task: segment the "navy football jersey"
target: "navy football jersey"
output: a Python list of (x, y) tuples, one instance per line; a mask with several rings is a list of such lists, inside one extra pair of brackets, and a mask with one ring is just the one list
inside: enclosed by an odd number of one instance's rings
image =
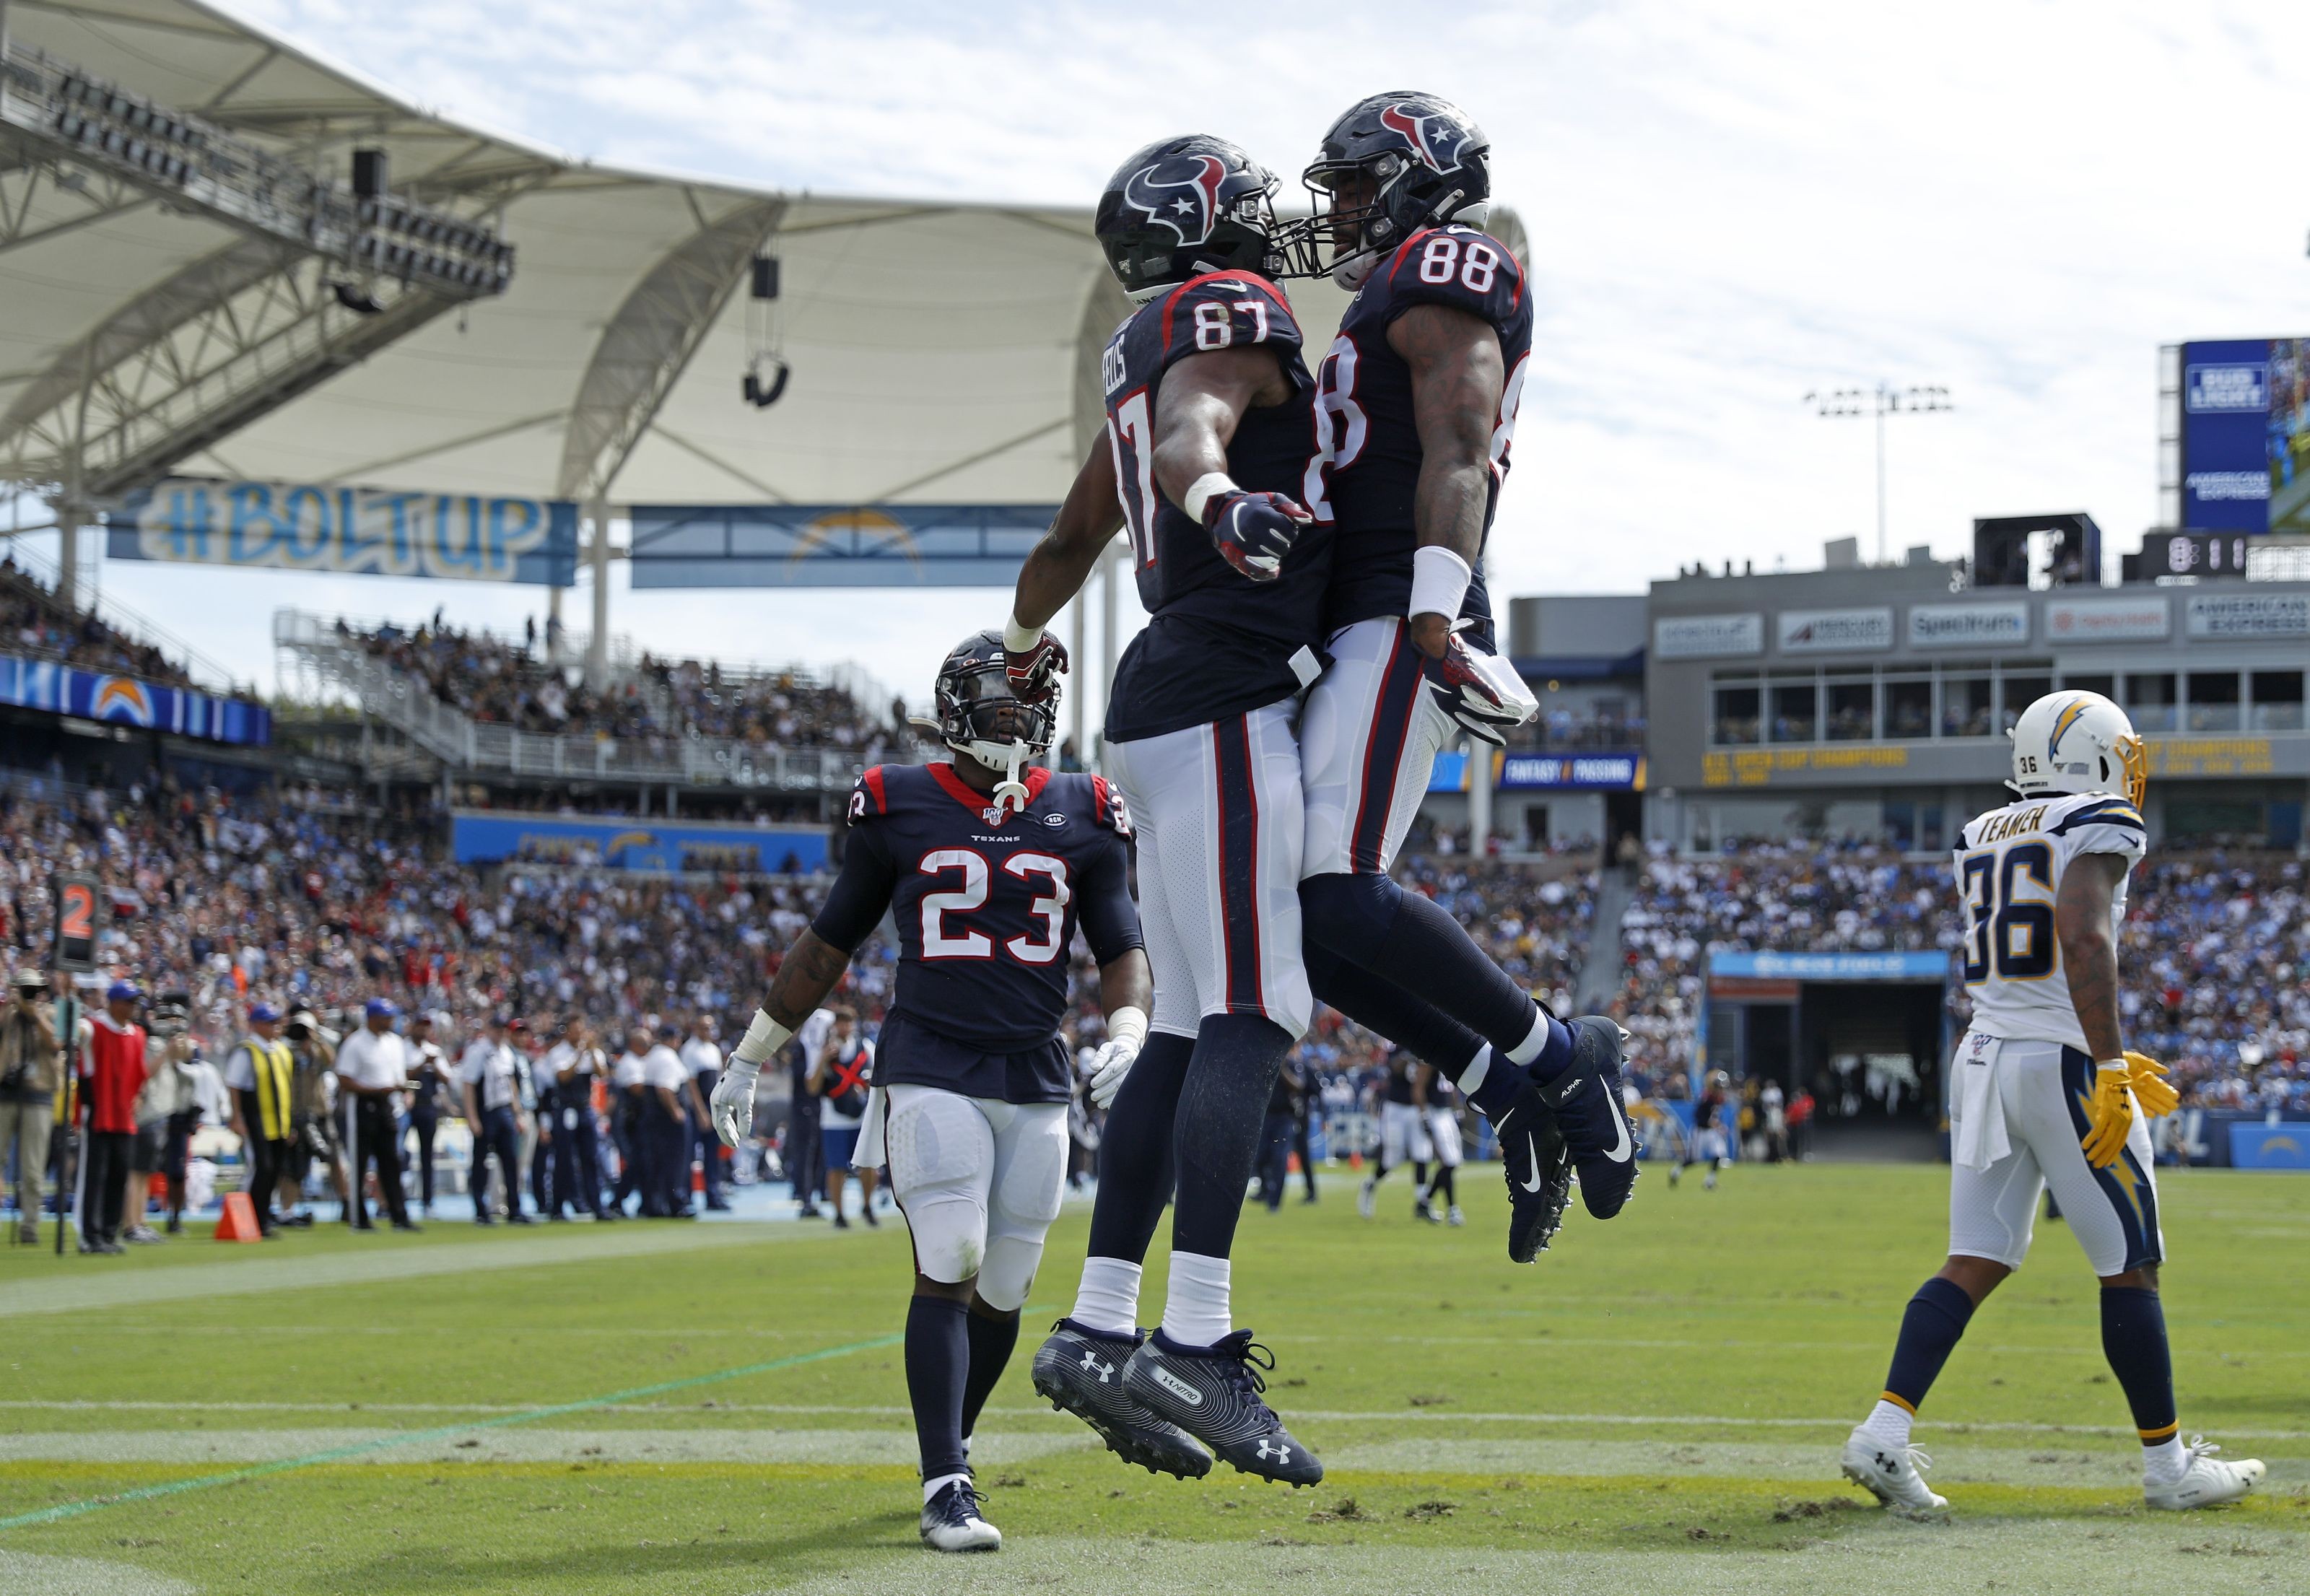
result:
[(1127, 882), (1128, 810), (1102, 777), (1032, 768), (1021, 774), (1030, 795), (1024, 811), (1005, 812), (945, 764), (878, 767), (864, 771), (849, 798), (847, 846), (840, 875), (812, 928), (825, 942), (850, 953), (890, 911), (895, 921), (901, 950), (893, 998), (879, 1048), (875, 1083), (934, 1085), (968, 1096), (1020, 1103), (1068, 1101), (1072, 1063), (1057, 1032), (1067, 1003), (1068, 953), (1078, 924), (1102, 967), (1142, 942)]
[[(1494, 326), (1501, 345), (1505, 382), (1492, 436), (1486, 536), (1505, 475), (1531, 347), (1533, 312), (1521, 265), (1506, 247), (1480, 230), (1455, 225), (1417, 232), (1380, 265), (1355, 296), (1317, 372), (1316, 418), (1321, 448), (1307, 468), (1301, 502), (1334, 529), (1332, 577), (1324, 612), (1327, 632), (1365, 619), (1407, 614), (1416, 542), (1415, 494), (1423, 455), (1415, 421), (1410, 366), (1387, 343), (1394, 320), (1416, 305), (1438, 304), (1473, 314)], [(1465, 636), (1489, 652), (1495, 648), (1489, 602), (1480, 560), (1461, 612), (1472, 623)]]
[(1302, 357), (1302, 334), (1280, 288), (1255, 273), (1233, 270), (1196, 278), (1142, 307), (1118, 328), (1101, 358), (1107, 428), (1142, 603), (1151, 618), (1118, 664), (1105, 728), (1107, 739), (1123, 742), (1206, 724), (1286, 698), (1305, 685), (1291, 659), (1304, 647), (1309, 680), (1321, 636), (1330, 539), (1319, 525), (1302, 530), (1272, 582), (1254, 583), (1229, 566), (1214, 547), (1208, 530), (1165, 497), (1153, 476), (1154, 418), (1163, 377), (1176, 361), (1200, 352), (1258, 344), (1276, 350), (1293, 393), (1287, 403), (1246, 411), (1227, 449), (1229, 473), (1240, 488), (1297, 499), (1315, 440), (1311, 377)]

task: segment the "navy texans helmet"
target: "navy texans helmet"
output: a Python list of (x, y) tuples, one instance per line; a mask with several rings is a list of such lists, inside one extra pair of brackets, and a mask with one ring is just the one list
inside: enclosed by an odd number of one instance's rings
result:
[(1015, 768), (1049, 748), (1055, 728), (1061, 692), (1055, 664), (1048, 664), (1022, 687), (1014, 684), (1010, 676), (1003, 636), (996, 630), (983, 630), (963, 640), (945, 659), (935, 680), (936, 735), (947, 746), (995, 769)]
[(1168, 138), (1146, 146), (1128, 158), (1108, 180), (1095, 213), (1095, 232), (1114, 273), (1130, 298), (1141, 303), (1164, 290), (1211, 272), (1240, 269), (1274, 276), (1284, 265), (1273, 247), (1277, 228), (1272, 200), (1278, 180), (1238, 147), (1220, 138), (1199, 134)]
[(1310, 247), (1298, 250), (1294, 275), (1329, 275), (1350, 291), (1360, 287), (1380, 258), (1422, 228), (1454, 221), (1481, 228), (1489, 211), (1489, 139), (1467, 114), (1438, 96), (1407, 90), (1374, 95), (1357, 103), (1333, 123), (1322, 140), (1319, 156), (1302, 175), (1315, 199), (1316, 216), (1295, 242), (1331, 244), (1327, 264)]

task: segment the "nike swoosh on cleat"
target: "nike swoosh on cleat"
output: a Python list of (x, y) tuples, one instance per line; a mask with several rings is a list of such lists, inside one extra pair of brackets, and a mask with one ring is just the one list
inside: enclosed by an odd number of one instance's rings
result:
[(1533, 1174), (1530, 1180), (1517, 1183), (1529, 1194), (1540, 1193), (1545, 1184), (1539, 1166), (1536, 1144), (1528, 1132), (1527, 1137), (1528, 1157), (1533, 1166)]
[(1628, 1162), (1632, 1156), (1633, 1145), (1628, 1123), (1625, 1115), (1617, 1105), (1611, 1105), (1611, 1109), (1618, 1134), (1618, 1143), (1606, 1153), (1607, 1158), (1615, 1162)]

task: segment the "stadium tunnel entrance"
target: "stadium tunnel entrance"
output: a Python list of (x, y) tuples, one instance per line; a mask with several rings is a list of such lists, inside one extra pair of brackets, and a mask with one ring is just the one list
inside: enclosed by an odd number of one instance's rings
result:
[(1938, 953), (1717, 954), (1710, 961), (1701, 1064), (1742, 1080), (1776, 1080), (1792, 1103), (1802, 1089), (1815, 1100), (1811, 1123), (1796, 1137), (1800, 1151), (1833, 1158), (1931, 1159), (1939, 1156), (1945, 1096), (1943, 1065), (1950, 1046), (1947, 956)]

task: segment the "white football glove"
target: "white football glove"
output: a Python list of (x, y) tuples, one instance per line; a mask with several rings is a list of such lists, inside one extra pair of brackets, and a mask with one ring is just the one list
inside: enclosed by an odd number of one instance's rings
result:
[(710, 1096), (710, 1115), (718, 1138), (725, 1146), (735, 1149), (749, 1137), (753, 1115), (755, 1091), (760, 1066), (733, 1057), (727, 1062)]
[(1506, 733), (1531, 720), (1538, 711), (1538, 700), (1506, 658), (1469, 649), (1455, 628), (1441, 660), (1420, 655), (1422, 667), (1442, 706), (1468, 733), (1497, 747), (1504, 745)]
[(1103, 1111), (1110, 1106), (1143, 1045), (1148, 1025), (1147, 1015), (1134, 1007), (1123, 1007), (1108, 1019), (1109, 1039), (1095, 1052), (1089, 1064), (1088, 1092), (1093, 1103)]

